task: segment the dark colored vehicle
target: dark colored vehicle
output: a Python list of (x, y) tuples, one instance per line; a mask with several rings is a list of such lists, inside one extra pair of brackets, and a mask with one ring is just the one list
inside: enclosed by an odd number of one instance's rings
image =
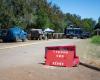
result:
[(0, 39), (3, 39), (1, 38), (7, 34), (7, 29), (0, 29)]
[(7, 42), (16, 41), (22, 40), (23, 43), (27, 38), (27, 34), (28, 33), (24, 32), (24, 30), (16, 26), (12, 28), (10, 28), (7, 30), (2, 32), (2, 38), (3, 42)]
[(0, 38), (1, 40), (2, 33), (1, 29), (0, 32)]
[(84, 31), (82, 28), (75, 28), (71, 27), (73, 28), (66, 28), (64, 31), (64, 36), (68, 38), (73, 38), (74, 37), (81, 38), (82, 39), (90, 37), (89, 36), (89, 34), (85, 32)]
[(41, 40), (45, 38), (44, 35), (43, 31), (41, 30), (43, 29), (30, 29), (28, 33), (30, 34), (28, 34), (30, 39), (33, 40), (39, 40), (37, 39)]
[(92, 36), (91, 35), (90, 32), (83, 32), (82, 35), (83, 40), (84, 38), (88, 38)]

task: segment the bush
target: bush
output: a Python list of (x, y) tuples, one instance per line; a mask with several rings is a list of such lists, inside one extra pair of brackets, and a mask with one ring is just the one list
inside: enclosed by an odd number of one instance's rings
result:
[(91, 40), (92, 43), (99, 44), (100, 46), (100, 36), (93, 36)]

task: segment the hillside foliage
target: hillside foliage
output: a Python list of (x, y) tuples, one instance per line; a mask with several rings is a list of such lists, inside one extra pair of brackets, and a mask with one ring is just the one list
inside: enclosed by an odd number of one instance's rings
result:
[(64, 14), (57, 5), (53, 4), (51, 3), (53, 2), (49, 2), (46, 0), (0, 0), (0, 28), (8, 28), (14, 25), (16, 25), (20, 26), (24, 29), (36, 28), (40, 28), (44, 29), (48, 27), (55, 30), (55, 32), (63, 32), (64, 28), (69, 25), (72, 24), (75, 26), (84, 28), (87, 31), (92, 31), (96, 23), (96, 21), (91, 18), (89, 18), (81, 19), (81, 16), (74, 14), (68, 13)]

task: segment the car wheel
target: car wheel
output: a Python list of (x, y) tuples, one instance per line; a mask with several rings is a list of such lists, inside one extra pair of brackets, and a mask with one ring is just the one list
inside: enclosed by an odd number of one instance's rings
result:
[(16, 35), (16, 37), (14, 41), (17, 42), (19, 39)]
[(40, 35), (39, 38), (39, 40), (42, 40), (42, 35)]

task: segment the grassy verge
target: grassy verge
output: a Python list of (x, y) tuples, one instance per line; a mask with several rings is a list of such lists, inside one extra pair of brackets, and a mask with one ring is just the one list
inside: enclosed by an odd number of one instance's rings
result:
[(94, 36), (91, 38), (91, 42), (95, 44), (99, 44), (100, 46), (100, 36)]
[(85, 39), (83, 40), (82, 40), (77, 43), (76, 44), (77, 55), (79, 56), (80, 60), (81, 61), (85, 62), (89, 64), (94, 65), (98, 67), (100, 67), (100, 45), (95, 45), (98, 43), (94, 44), (90, 42), (92, 39)]

